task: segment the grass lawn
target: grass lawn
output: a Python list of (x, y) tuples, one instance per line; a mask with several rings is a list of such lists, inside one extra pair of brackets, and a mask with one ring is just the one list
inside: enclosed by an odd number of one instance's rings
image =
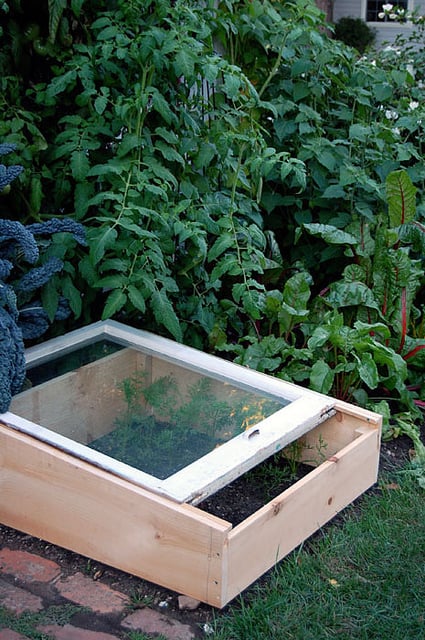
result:
[(325, 535), (317, 536), (283, 560), (274, 570), (221, 613), (217, 614), (215, 640), (319, 640), (331, 638), (369, 640), (423, 640), (425, 636), (425, 492), (407, 475), (400, 473), (390, 479), (381, 479), (378, 489), (359, 499), (355, 505), (345, 510), (337, 524), (327, 526)]

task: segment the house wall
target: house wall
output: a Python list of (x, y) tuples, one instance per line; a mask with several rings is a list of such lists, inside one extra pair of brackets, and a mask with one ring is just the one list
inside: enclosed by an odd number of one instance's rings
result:
[[(408, 24), (404, 25), (394, 22), (369, 22), (368, 25), (376, 31), (375, 47), (381, 47), (385, 43), (392, 43), (398, 34), (403, 34), (406, 38), (413, 32), (413, 26)], [(333, 13), (333, 22), (336, 23), (341, 17), (352, 17), (365, 19), (367, 0), (334, 0)], [(417, 9), (421, 14), (425, 14), (425, 0), (410, 0), (408, 6), (409, 10)], [(396, 0), (393, 0), (392, 4), (397, 5)], [(382, 4), (385, 4), (387, 0), (382, 0)]]

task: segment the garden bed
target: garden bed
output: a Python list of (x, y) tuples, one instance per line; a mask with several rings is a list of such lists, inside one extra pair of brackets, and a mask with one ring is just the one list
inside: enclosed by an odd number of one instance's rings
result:
[[(203, 354), (145, 334), (108, 324), (124, 343), (124, 336), (130, 334), (134, 348), (125, 348), (26, 391), (14, 399), (12, 412), (1, 417), (0, 444), (3, 456), (3, 488), (0, 505), (0, 522), (87, 556), (218, 607), (222, 607), (373, 484), (377, 478), (381, 420), (379, 416)], [(169, 431), (172, 423), (180, 435), (193, 436), (193, 424), (199, 424), (198, 437), (214, 436), (211, 451), (165, 479), (150, 475), (145, 468), (133, 468), (121, 456), (118, 460), (93, 450), (89, 444), (116, 438), (121, 447), (133, 430), (145, 428), (133, 419), (141, 413), (154, 417), (153, 427)], [(135, 363), (144, 366), (142, 378), (149, 378), (147, 405), (137, 401), (129, 403), (121, 391), (126, 386)], [(188, 389), (203, 389), (186, 399), (180, 385), (178, 395), (169, 399), (162, 382), (172, 376)], [(157, 383), (167, 401), (157, 407), (153, 401), (152, 386)], [(227, 427), (242, 410), (243, 421), (224, 438)], [(182, 443), (173, 439), (174, 457), (179, 458)], [(262, 413), (269, 402), (275, 403), (281, 396), (282, 402)], [(228, 417), (222, 421), (218, 416), (225, 405)], [(117, 424), (117, 405), (122, 409)], [(236, 378), (241, 375), (242, 386), (238, 386)], [(187, 415), (198, 420), (187, 423)], [(51, 354), (51, 345), (43, 348)]]

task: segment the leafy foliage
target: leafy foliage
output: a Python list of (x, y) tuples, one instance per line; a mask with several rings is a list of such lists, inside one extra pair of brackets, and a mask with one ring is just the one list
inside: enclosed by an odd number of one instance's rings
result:
[(375, 32), (365, 21), (360, 18), (348, 17), (349, 16), (341, 18), (335, 25), (334, 30), (335, 37), (349, 46), (356, 48), (360, 53), (364, 53), (374, 42), (375, 38)]
[[(35, 340), (47, 331), (50, 322), (66, 320), (72, 310), (77, 318), (81, 311), (81, 302), (79, 293), (73, 285), (69, 275), (60, 274), (64, 266), (63, 258), (76, 243), (86, 244), (82, 225), (72, 220), (52, 219), (43, 223), (35, 223), (26, 227), (17, 221), (0, 219), (0, 413), (7, 411), (12, 396), (21, 390), (25, 374), (24, 339)], [(9, 186), (11, 181), (20, 174), (22, 166), (11, 167), (19, 171), (4, 171), (4, 188)], [(0, 156), (14, 151), (14, 145), (0, 144)]]
[[(72, 285), (83, 290), (85, 321), (114, 316), (205, 349), (217, 349), (244, 364), (363, 404), (384, 398), (394, 412), (403, 407), (415, 412), (424, 405), (424, 189), (423, 138), (424, 108), (423, 47), (413, 46), (423, 39), (423, 25), (401, 51), (387, 50), (360, 58), (356, 51), (327, 36), (319, 9), (307, 0), (281, 3), (257, 0), (213, 3), (125, 0), (85, 2), (59, 0), (42, 3), (42, 12), (24, 14), (21, 3), (11, 3), (2, 37), (0, 86), (1, 134), (7, 143), (19, 143), (22, 164), (35, 170), (19, 177), (19, 186), (6, 197), (11, 217), (37, 223), (60, 212), (86, 224), (89, 254), (70, 257), (67, 268)], [(41, 36), (44, 52), (34, 43)], [(37, 26), (25, 36), (26, 25)]]

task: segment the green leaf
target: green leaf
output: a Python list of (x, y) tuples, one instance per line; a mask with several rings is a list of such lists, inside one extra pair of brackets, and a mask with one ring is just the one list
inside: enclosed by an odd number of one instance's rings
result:
[(370, 336), (378, 333), (380, 337), (385, 340), (389, 339), (391, 335), (391, 332), (389, 328), (386, 324), (378, 322), (374, 323), (365, 323), (359, 320), (354, 322), (354, 327), (357, 331), (360, 336)]
[(152, 295), (151, 302), (156, 321), (167, 329), (176, 340), (180, 342), (182, 341), (182, 334), (179, 321), (170, 301), (164, 288), (160, 290), (156, 289)]
[(127, 301), (127, 297), (124, 292), (120, 289), (116, 289), (110, 293), (106, 301), (104, 309), (102, 315), (102, 320), (105, 320), (111, 317), (116, 313), (121, 310)]
[(211, 261), (215, 260), (217, 258), (229, 248), (235, 246), (235, 237), (231, 234), (222, 234), (215, 242), (208, 252), (208, 260)]
[(128, 262), (121, 258), (110, 258), (102, 261), (102, 272), (111, 271), (125, 272), (128, 266)]
[(186, 164), (183, 158), (173, 147), (168, 145), (160, 140), (156, 142), (155, 148), (159, 150), (164, 158), (169, 161), (174, 161), (179, 163), (183, 166)]
[(310, 96), (311, 90), (309, 86), (306, 82), (302, 81), (303, 82), (295, 82), (293, 86), (293, 97), (296, 102), (297, 102), (309, 96)]
[(378, 386), (379, 380), (379, 376), (377, 367), (374, 361), (371, 353), (367, 352), (362, 354), (360, 363), (358, 367), (358, 371), (359, 375), (362, 380), (370, 389), (374, 389)]
[(352, 124), (349, 129), (349, 139), (356, 140), (360, 142), (367, 142), (370, 137), (372, 136), (372, 132), (370, 127), (358, 124)]
[(97, 236), (95, 240), (91, 242), (92, 254), (94, 264), (97, 264), (103, 257), (107, 248), (113, 246), (114, 243), (117, 237), (117, 233), (116, 228), (108, 227), (102, 230), (100, 236)]
[(250, 345), (244, 350), (242, 359), (238, 363), (261, 372), (270, 372), (275, 370), (281, 365), (282, 361), (281, 352), (285, 349), (286, 343), (284, 339), (269, 335), (257, 342), (257, 341)]
[(340, 282), (342, 281), (331, 284), (327, 300), (330, 304), (336, 308), (340, 307), (355, 306), (361, 305), (378, 310), (379, 312), (379, 305), (374, 295), (373, 291), (362, 282)]
[(338, 158), (335, 154), (328, 150), (324, 150), (319, 152), (317, 156), (318, 162), (325, 167), (331, 172), (335, 171), (335, 169), (338, 164)]
[(95, 287), (98, 278), (98, 274), (89, 256), (85, 255), (80, 261), (78, 265), (78, 271), (80, 275), (84, 278), (91, 287)]
[(283, 183), (285, 183), (285, 180), (288, 175), (292, 172), (292, 165), (289, 161), (285, 161), (281, 163), (280, 170), (280, 178)]
[(49, 39), (53, 44), (55, 41), (57, 32), (62, 15), (67, 6), (67, 0), (48, 0), (49, 18)]
[(74, 85), (77, 76), (77, 72), (75, 69), (71, 69), (62, 75), (54, 77), (47, 88), (46, 93), (47, 97), (53, 97), (65, 91), (69, 85)]
[(376, 100), (381, 103), (385, 102), (387, 100), (392, 97), (393, 93), (393, 87), (388, 83), (383, 84), (376, 84), (373, 88)]
[(103, 114), (107, 106), (108, 102), (108, 98), (104, 95), (98, 95), (94, 102), (94, 107), (96, 111), (99, 115)]
[(295, 61), (291, 65), (291, 77), (295, 77), (307, 73), (311, 69), (313, 62), (307, 58), (301, 58)]
[(88, 156), (85, 150), (76, 150), (72, 152), (70, 159), (71, 172), (75, 180), (79, 182), (83, 182), (86, 178), (89, 171), (90, 167)]
[(304, 272), (300, 272), (293, 275), (285, 284), (283, 292), (283, 298), (278, 315), (279, 322), (282, 328), (285, 332), (289, 331), (296, 323), (302, 320), (307, 316), (309, 312), (306, 307), (311, 294), (309, 284), (310, 276)]
[(209, 166), (216, 153), (216, 149), (214, 145), (210, 143), (202, 142), (200, 145), (198, 153), (194, 159), (194, 165), (197, 169), (201, 169)]
[(63, 280), (62, 285), (62, 290), (64, 297), (68, 300), (70, 307), (76, 318), (77, 318), (81, 315), (82, 307), (82, 300), (81, 293), (75, 286), (71, 278), (68, 276)]
[(241, 297), (241, 302), (242, 302), (244, 311), (248, 314), (248, 316), (254, 320), (258, 320), (261, 318), (262, 296), (261, 292), (255, 290), (250, 288), (244, 284), (244, 290)]
[(239, 263), (237, 256), (232, 254), (228, 255), (225, 255), (222, 260), (220, 260), (213, 270), (210, 277), (211, 281), (214, 282), (220, 278), (226, 273), (233, 276), (240, 275), (242, 271), (241, 265)]
[(81, 9), (85, 1), (86, 0), (71, 0), (71, 9), (76, 17), (80, 17)]
[(141, 141), (138, 135), (134, 134), (127, 133), (123, 137), (119, 145), (118, 150), (118, 156), (122, 157), (129, 153), (129, 152), (135, 148), (140, 147)]
[(305, 164), (301, 160), (294, 158), (296, 159), (291, 159), (292, 170), (293, 172), (293, 176), (295, 184), (294, 186), (299, 186), (301, 190), (305, 188), (307, 183), (307, 172)]
[(389, 218), (391, 227), (395, 227), (413, 220), (416, 212), (416, 189), (406, 171), (401, 170), (391, 172), (387, 177), (386, 182), (386, 190), (388, 205)]
[(51, 278), (42, 288), (41, 293), (41, 299), (43, 307), (47, 314), (50, 322), (53, 322), (55, 314), (57, 310), (59, 301), (59, 294), (56, 285), (55, 279)]
[[(176, 179), (174, 175), (163, 165), (154, 158), (150, 157), (146, 159), (146, 163), (148, 164), (151, 171), (156, 177), (161, 178), (165, 182), (170, 184), (177, 188), (178, 184)], [(147, 190), (150, 186), (146, 183), (145, 187)], [(152, 187), (153, 185), (149, 185)]]
[(137, 287), (133, 285), (128, 285), (128, 295), (129, 299), (136, 309), (137, 309), (143, 313), (146, 311), (146, 305), (144, 297), (140, 291)]
[(179, 142), (179, 138), (175, 132), (174, 131), (170, 131), (166, 129), (163, 127), (157, 127), (155, 130), (155, 134), (156, 134), (162, 138), (167, 142), (170, 144), (176, 144)]
[(352, 235), (341, 230), (334, 226), (317, 223), (309, 223), (303, 224), (303, 228), (313, 235), (318, 236), (330, 244), (341, 244), (356, 245), (358, 242), (357, 238)]
[(192, 77), (194, 73), (194, 67), (196, 58), (191, 51), (186, 48), (180, 50), (177, 54), (175, 58), (174, 65), (175, 72), (178, 77), (183, 76), (186, 80)]
[(231, 99), (235, 99), (239, 96), (239, 92), (241, 88), (241, 80), (238, 76), (230, 74), (226, 74), (224, 82), (222, 88), (225, 94)]
[(92, 29), (101, 29), (105, 27), (110, 24), (110, 17), (105, 17), (107, 16), (99, 18), (92, 23), (91, 26)]
[(408, 72), (404, 70), (393, 69), (391, 72), (391, 75), (396, 84), (404, 89), (406, 84), (409, 84), (408, 79)]
[(313, 350), (324, 345), (329, 340), (331, 332), (327, 327), (318, 326), (313, 332), (312, 336), (308, 339), (308, 347)]
[(167, 100), (156, 90), (154, 91), (152, 98), (152, 107), (162, 116), (166, 123), (170, 125), (175, 117), (171, 109)]
[(103, 29), (100, 33), (97, 34), (97, 39), (100, 41), (104, 40), (105, 41), (114, 41), (117, 36), (119, 32), (116, 26), (107, 26), (107, 27)]
[(326, 198), (341, 198), (343, 199), (347, 197), (347, 195), (343, 187), (339, 185), (330, 185), (323, 193), (323, 197)]
[(31, 214), (34, 215), (38, 214), (40, 211), (43, 196), (42, 189), (42, 185), (40, 177), (36, 176), (31, 179), (30, 190), (29, 202)]
[(75, 185), (74, 196), (74, 200), (75, 216), (77, 220), (83, 219), (87, 211), (90, 197), (92, 195), (93, 189), (92, 185), (88, 181), (84, 181)]
[(122, 288), (126, 285), (127, 281), (127, 277), (123, 274), (114, 274), (103, 277), (96, 282), (96, 287), (98, 288), (113, 289)]
[(315, 391), (326, 394), (329, 393), (333, 383), (334, 377), (334, 372), (324, 360), (319, 360), (314, 363), (311, 369), (310, 376), (310, 387)]

